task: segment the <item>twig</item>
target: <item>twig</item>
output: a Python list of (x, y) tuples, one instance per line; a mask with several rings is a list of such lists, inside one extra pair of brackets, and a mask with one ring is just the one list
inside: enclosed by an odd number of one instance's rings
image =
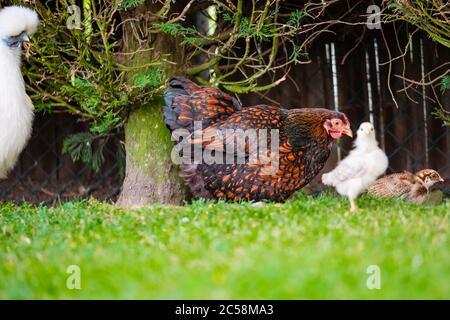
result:
[(168, 23), (174, 23), (180, 21), (184, 21), (187, 13), (191, 6), (195, 0), (191, 0), (185, 7), (182, 11), (181, 14), (174, 18), (168, 21)]

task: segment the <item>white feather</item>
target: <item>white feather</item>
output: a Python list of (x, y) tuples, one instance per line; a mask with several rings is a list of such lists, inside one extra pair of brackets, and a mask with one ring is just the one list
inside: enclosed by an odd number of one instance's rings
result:
[(30, 35), (36, 31), (38, 24), (38, 19), (36, 13), (32, 10), (21, 7), (14, 6), (5, 8), (0, 11), (0, 124), (0, 179), (5, 178), (8, 172), (12, 169), (30, 137), (32, 129), (33, 115), (34, 108), (31, 100), (26, 93), (23, 77), (21, 73), (20, 66), (21, 50), (20, 46), (16, 48), (9, 47), (4, 40), (12, 36), (17, 36), (24, 32)]
[(0, 39), (10, 36), (17, 36), (24, 32), (29, 36), (30, 36), (36, 32), (39, 24), (39, 19), (37, 14), (34, 10), (20, 6), (10, 6), (4, 8), (0, 10)]
[(325, 185), (334, 186), (339, 194), (347, 196), (350, 199), (354, 199), (363, 192), (381, 175), (385, 172), (388, 166), (388, 159), (385, 153), (379, 148), (375, 136), (375, 132), (371, 123), (365, 122), (360, 125), (357, 137), (354, 143), (354, 147), (346, 158), (340, 162), (334, 170), (322, 176), (322, 181)]

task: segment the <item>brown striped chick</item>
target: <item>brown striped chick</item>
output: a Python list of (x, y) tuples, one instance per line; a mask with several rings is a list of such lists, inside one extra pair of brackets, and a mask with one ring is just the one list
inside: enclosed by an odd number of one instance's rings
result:
[(387, 197), (398, 198), (420, 204), (424, 203), (428, 197), (429, 190), (435, 183), (444, 181), (439, 174), (439, 173), (432, 169), (423, 169), (414, 174), (410, 172), (396, 173), (385, 176), (377, 180), (369, 187), (368, 192), (371, 195), (377, 197)]

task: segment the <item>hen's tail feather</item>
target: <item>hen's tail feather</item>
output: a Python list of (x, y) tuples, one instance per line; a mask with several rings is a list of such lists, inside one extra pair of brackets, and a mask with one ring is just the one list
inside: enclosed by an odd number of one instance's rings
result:
[(189, 187), (189, 189), (195, 198), (202, 198), (206, 200), (209, 199), (213, 199), (213, 196), (211, 192), (207, 190), (205, 184), (205, 180), (201, 171), (202, 170), (197, 170), (198, 164), (182, 164), (181, 167), (180, 175), (184, 180)]
[(165, 105), (163, 108), (164, 119), (167, 126), (172, 130), (182, 128), (186, 129), (191, 133), (194, 128), (194, 121), (202, 121), (203, 128), (208, 126), (220, 119), (225, 118), (237, 111), (241, 109), (241, 106), (235, 98), (222, 92), (216, 88), (199, 86), (187, 79), (183, 78), (172, 78), (169, 83), (169, 87), (164, 96)]

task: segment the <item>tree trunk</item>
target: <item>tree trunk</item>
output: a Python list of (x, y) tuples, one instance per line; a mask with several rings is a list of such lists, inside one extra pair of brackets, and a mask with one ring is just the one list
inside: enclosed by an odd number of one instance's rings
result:
[[(123, 207), (138, 207), (155, 203), (181, 205), (188, 195), (187, 189), (179, 176), (178, 166), (173, 163), (170, 156), (173, 145), (169, 131), (164, 123), (162, 114), (163, 96), (158, 96), (148, 105), (138, 106), (131, 114), (126, 125), (125, 132), (126, 171), (121, 193), (116, 204)], [(163, 63), (163, 68), (167, 77), (183, 73), (182, 50), (174, 39), (162, 33), (147, 35), (152, 38), (148, 45), (152, 50), (137, 54), (126, 63), (131, 66), (142, 65), (154, 60), (158, 56), (164, 56), (164, 61), (169, 61), (173, 63)], [(135, 52), (137, 45), (133, 38), (132, 26), (124, 28), (128, 52)], [(144, 26), (150, 21), (145, 21), (145, 8), (140, 8), (138, 12), (134, 12), (133, 16)], [(153, 13), (155, 8), (149, 8)]]

